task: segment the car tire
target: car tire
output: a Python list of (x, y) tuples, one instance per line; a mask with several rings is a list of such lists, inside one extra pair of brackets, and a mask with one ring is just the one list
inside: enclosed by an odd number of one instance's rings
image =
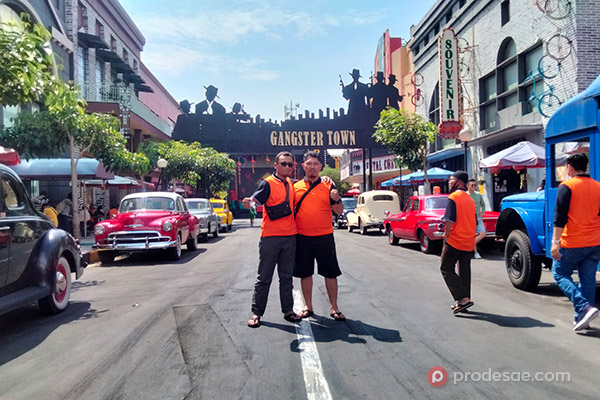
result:
[(227, 231), (230, 231), (232, 228), (232, 224), (229, 224), (227, 227)]
[(204, 234), (199, 234), (198, 239), (198, 241), (204, 243), (208, 241), (208, 233), (202, 233)]
[(181, 257), (182, 249), (181, 238), (179, 234), (178, 233), (175, 246), (167, 249), (168, 251), (168, 258), (173, 261), (178, 261)]
[(433, 254), (435, 251), (435, 241), (430, 240), (426, 234), (422, 231), (419, 234), (419, 242), (421, 251), (425, 254)]
[(538, 286), (541, 276), (541, 263), (539, 258), (532, 254), (530, 244), (529, 238), (526, 233), (520, 230), (514, 230), (509, 235), (506, 241), (505, 248), (505, 261), (508, 275), (510, 280), (514, 287), (521, 290), (530, 291), (534, 290)]
[(225, 226), (221, 226), (221, 232), (227, 232), (227, 225), (223, 225)]
[(388, 241), (390, 245), (398, 245), (399, 241), (399, 238), (395, 236), (391, 227), (388, 227), (387, 230), (388, 237)]
[[(186, 247), (188, 251), (196, 251), (198, 248), (198, 236), (194, 237), (193, 235), (190, 235), (190, 237), (186, 243)], [(207, 235), (205, 234), (202, 236), (207, 238)]]
[(112, 263), (114, 260), (117, 254), (115, 251), (110, 251), (108, 250), (104, 251), (100, 250), (99, 252), (98, 250), (98, 257), (101, 263), (105, 264)]
[(68, 305), (72, 286), (71, 275), (71, 267), (67, 258), (61, 256), (54, 267), (55, 281), (52, 286), (52, 293), (45, 297), (38, 300), (38, 305), (43, 312), (47, 314), (57, 314), (63, 311)]
[(359, 226), (360, 234), (363, 235), (367, 235), (367, 228), (359, 219)]
[(349, 224), (347, 224), (347, 228), (348, 232), (353, 232), (354, 228), (354, 227)]

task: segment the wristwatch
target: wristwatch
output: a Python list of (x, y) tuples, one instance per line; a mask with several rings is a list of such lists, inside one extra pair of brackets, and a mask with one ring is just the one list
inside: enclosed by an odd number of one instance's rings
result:
[(552, 244), (560, 244), (560, 240), (552, 240)]

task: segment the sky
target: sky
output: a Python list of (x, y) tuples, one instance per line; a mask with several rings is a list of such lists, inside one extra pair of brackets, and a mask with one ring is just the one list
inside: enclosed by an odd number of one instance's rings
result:
[(342, 98), (339, 83), (339, 74), (347, 85), (352, 80), (349, 74), (354, 67), (360, 69), (363, 82), (367, 82), (372, 72), (378, 40), (388, 28), (391, 36), (410, 40), (410, 25), (417, 25), (436, 0), (349, 1), (335, 0), (243, 0), (119, 0), (147, 41), (140, 58), (177, 101), (187, 99), (195, 104), (205, 99), (205, 87), (212, 84), (218, 88), (219, 101), (229, 112), (236, 101), (244, 105), (244, 110), (253, 116), (260, 114), (263, 119), (283, 120), (285, 106), (297, 109), (302, 114), (306, 109), (317, 114), (319, 109), (347, 107), (347, 101)]

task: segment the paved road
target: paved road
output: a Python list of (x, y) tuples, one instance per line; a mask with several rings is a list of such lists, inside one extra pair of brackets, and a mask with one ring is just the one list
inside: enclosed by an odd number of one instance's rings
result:
[[(255, 330), (246, 327), (257, 260), (258, 227), (250, 228), (246, 220), (236, 221), (232, 231), (201, 245), (196, 253), (185, 252), (181, 261), (175, 264), (152, 257), (130, 257), (105, 265), (88, 268), (82, 279), (75, 283), (71, 307), (58, 317), (43, 317), (34, 305), (0, 317), (0, 399), (418, 399), (481, 398), (498, 399), (597, 398), (597, 374), (600, 369), (600, 330), (589, 330), (584, 336), (572, 333), (571, 306), (545, 273), (538, 293), (526, 293), (513, 289), (506, 276), (500, 254), (488, 254), (486, 260), (473, 260), (473, 297), (476, 304), (468, 315), (453, 316), (448, 306), (453, 302), (439, 272), (439, 256), (421, 254), (415, 244), (388, 245), (385, 237), (374, 233), (366, 236), (339, 230), (335, 233), (343, 275), (340, 279), (340, 307), (349, 319), (345, 323), (331, 320), (323, 280), (316, 279), (314, 301), (316, 316), (298, 326), (284, 321), (280, 312), (277, 287), (274, 283), (262, 327)], [(431, 387), (426, 375), (434, 365), (446, 368), (448, 380), (443, 387)], [(524, 373), (537, 374), (546, 381), (524, 382)], [(569, 382), (547, 381), (567, 378), (562, 372), (569, 373)]]

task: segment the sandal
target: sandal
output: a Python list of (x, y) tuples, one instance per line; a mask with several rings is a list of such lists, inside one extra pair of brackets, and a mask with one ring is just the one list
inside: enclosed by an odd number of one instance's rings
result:
[(453, 313), (456, 314), (463, 312), (467, 312), (467, 309), (475, 304), (471, 301), (468, 302), (463, 304), (457, 303), (453, 309)]
[(299, 315), (293, 312), (289, 312), (291, 313), (284, 314), (284, 318), (286, 321), (296, 323), (301, 321), (302, 319)]
[(260, 321), (261, 317), (256, 315), (255, 315), (249, 319), (247, 324), (248, 324), (249, 327), (254, 328), (258, 328), (260, 325)]
[(346, 318), (340, 311), (336, 311), (330, 314), (330, 316), (336, 321), (345, 321), (346, 319)]
[(314, 311), (309, 309), (304, 309), (306, 310), (301, 310), (303, 311), (299, 314), (298, 315), (302, 318), (308, 318), (314, 315)]

